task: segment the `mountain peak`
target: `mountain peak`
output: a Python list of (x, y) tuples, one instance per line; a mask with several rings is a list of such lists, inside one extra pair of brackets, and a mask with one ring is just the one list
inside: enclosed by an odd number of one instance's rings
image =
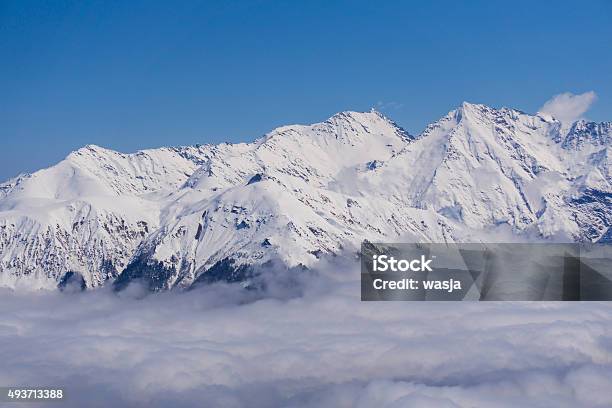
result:
[(83, 156), (96, 156), (102, 154), (115, 153), (119, 153), (109, 149), (93, 144), (88, 144), (70, 153), (67, 157), (68, 158), (78, 157)]
[(306, 125), (294, 125), (282, 126), (274, 129), (257, 140), (256, 143), (260, 144), (279, 137), (285, 138), (290, 135), (293, 137), (315, 137), (332, 138), (339, 141), (347, 142), (350, 144), (369, 135), (386, 135), (393, 134), (401, 139), (402, 143), (414, 139), (412, 135), (396, 123), (374, 108), (368, 111), (353, 111), (349, 110), (336, 113), (323, 122)]
[(475, 120), (479, 122), (493, 122), (499, 124), (509, 125), (514, 122), (522, 120), (526, 121), (530, 121), (537, 117), (546, 122), (555, 122), (553, 118), (548, 118), (536, 115), (528, 114), (518, 109), (507, 107), (496, 108), (483, 104), (478, 104), (467, 102), (463, 102), (460, 107), (449, 113), (450, 116), (455, 118), (456, 122), (460, 122), (463, 118), (467, 118)]
[(369, 111), (352, 111), (350, 110), (338, 112), (329, 118), (328, 121), (345, 120), (361, 122), (368, 121), (383, 119), (386, 119), (384, 115), (373, 108)]
[(405, 141), (413, 140), (415, 138), (410, 133), (379, 111), (372, 107), (368, 112), (350, 111), (346, 111), (340, 112), (334, 115), (323, 123), (337, 126), (340, 124), (346, 124), (349, 128), (353, 128), (355, 124), (364, 129), (368, 133), (385, 133), (390, 130)]
[(516, 111), (513, 109), (504, 107), (500, 108), (496, 108), (483, 104), (471, 103), (464, 100), (461, 105), (457, 110), (461, 111), (462, 114), (476, 114), (481, 115), (492, 114), (496, 115), (503, 112), (508, 111), (506, 112)]
[[(453, 118), (457, 123), (468, 117), (479, 117), (484, 113), (488, 111), (494, 109), (485, 105), (472, 103), (465, 101), (463, 101), (460, 106), (453, 110), (448, 113), (445, 117), (440, 120), (447, 121)], [(428, 125), (435, 125), (435, 124)]]
[(478, 104), (465, 101), (464, 100), (461, 104), (460, 108), (462, 109), (475, 110), (480, 110), (484, 108), (488, 108), (489, 107), (483, 104)]

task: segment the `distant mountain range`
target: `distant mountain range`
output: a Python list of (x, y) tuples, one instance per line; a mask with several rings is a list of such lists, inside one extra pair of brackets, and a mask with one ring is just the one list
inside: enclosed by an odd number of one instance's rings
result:
[(500, 233), (519, 238), (597, 242), (612, 240), (612, 193), (610, 171), (612, 122), (597, 123), (580, 120), (567, 127), (547, 114), (530, 115), (517, 110), (464, 103), (414, 137), (379, 112), (342, 112), (311, 126), (295, 125), (278, 128), (251, 143), (208, 145), (154, 149), (125, 154), (91, 145), (81, 148), (53, 167), (19, 176), (0, 185), (0, 286), (58, 287), (73, 281), (90, 288), (112, 283), (119, 289), (138, 278), (152, 290), (187, 288), (200, 282), (244, 280), (253, 268), (275, 261), (288, 268), (312, 267), (324, 254), (338, 254), (364, 240), (390, 242), (408, 239), (433, 242), (478, 241)]

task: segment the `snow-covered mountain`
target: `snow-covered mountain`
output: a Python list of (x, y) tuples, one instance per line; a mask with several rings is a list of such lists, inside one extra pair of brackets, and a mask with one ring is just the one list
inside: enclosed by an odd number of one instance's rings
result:
[(243, 279), (252, 268), (275, 261), (287, 268), (310, 267), (324, 254), (337, 254), (364, 241), (394, 241), (412, 239), (427, 241), (477, 241), (500, 231), (530, 238), (593, 241), (612, 239), (612, 191), (609, 167), (612, 138), (612, 123), (577, 122), (566, 131), (559, 121), (545, 114), (530, 115), (516, 110), (464, 103), (415, 137), (378, 112), (344, 112), (311, 126), (294, 125), (278, 128), (251, 143), (210, 145), (147, 150), (128, 155), (90, 145), (78, 150), (53, 167), (16, 178), (0, 185), (0, 284), (9, 286), (30, 285), (52, 287), (81, 275), (87, 288), (113, 282), (118, 289), (139, 278), (153, 290), (192, 286), (200, 282)]

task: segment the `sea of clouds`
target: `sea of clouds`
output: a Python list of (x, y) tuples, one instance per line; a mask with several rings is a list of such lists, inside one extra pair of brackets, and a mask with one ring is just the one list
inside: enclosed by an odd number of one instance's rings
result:
[(246, 291), (238, 285), (213, 285), (186, 292), (146, 295), (135, 286), (117, 294), (108, 289), (79, 293), (0, 291), (0, 386), (50, 386), (66, 388), (67, 400), (51, 406), (86, 407), (416, 407), (612, 407), (612, 303), (536, 302), (532, 303), (420, 302), (360, 302), (359, 268), (349, 261), (329, 263), (315, 273), (305, 272), (286, 280), (272, 275), (264, 291)]

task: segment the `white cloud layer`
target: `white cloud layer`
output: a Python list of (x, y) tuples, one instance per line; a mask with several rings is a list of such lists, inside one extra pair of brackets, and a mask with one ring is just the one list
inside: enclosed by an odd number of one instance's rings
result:
[(546, 102), (539, 110), (540, 112), (549, 114), (556, 118), (564, 124), (568, 125), (581, 118), (583, 114), (587, 112), (593, 103), (597, 100), (597, 96), (594, 90), (576, 95), (568, 92), (556, 95)]
[(317, 276), (293, 281), (301, 289), (284, 296), (283, 283), (274, 288), (272, 297), (258, 298), (235, 287), (219, 286), (178, 294), (167, 293), (139, 298), (136, 291), (118, 296), (106, 290), (77, 294), (0, 292), (0, 385), (65, 386), (69, 395), (66, 403), (53, 406), (86, 407), (180, 407), (203, 406), (228, 407), (500, 407), (612, 407), (612, 303), (456, 303), (360, 302), (358, 267), (331, 265)]

